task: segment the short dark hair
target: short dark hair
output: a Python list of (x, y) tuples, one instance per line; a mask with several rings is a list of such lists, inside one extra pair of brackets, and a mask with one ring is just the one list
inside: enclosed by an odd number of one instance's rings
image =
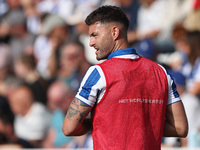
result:
[(87, 25), (91, 25), (98, 21), (102, 23), (106, 23), (115, 22), (122, 23), (120, 24), (124, 25), (125, 29), (128, 30), (129, 25), (129, 21), (126, 15), (120, 7), (108, 5), (103, 5), (105, 6), (102, 6), (90, 13), (85, 20), (85, 21)]

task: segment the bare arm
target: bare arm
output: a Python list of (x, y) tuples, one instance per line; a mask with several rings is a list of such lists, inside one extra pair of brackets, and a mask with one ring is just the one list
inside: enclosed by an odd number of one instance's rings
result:
[(182, 101), (178, 101), (180, 102), (177, 102), (168, 106), (167, 105), (166, 116), (164, 131), (164, 135), (162, 136), (169, 137), (186, 137), (188, 133), (188, 124), (186, 115)]
[(62, 129), (64, 134), (67, 136), (76, 136), (85, 134), (90, 131), (92, 127), (92, 123), (90, 118), (86, 118), (90, 111), (91, 111), (92, 107), (89, 106), (79, 100), (75, 98), (74, 99), (70, 105), (70, 106), (67, 113), (65, 118), (64, 121)]

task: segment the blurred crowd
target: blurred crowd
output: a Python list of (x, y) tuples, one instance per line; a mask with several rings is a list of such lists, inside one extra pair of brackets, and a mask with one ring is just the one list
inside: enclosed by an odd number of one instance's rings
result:
[(102, 5), (115, 5), (121, 7), (128, 16), (130, 23), (128, 34), (128, 40), (131, 47), (135, 48), (138, 54), (162, 65), (168, 72), (174, 80), (185, 107), (189, 123), (189, 133), (188, 137), (184, 139), (174, 138), (163, 138), (162, 147), (200, 147), (200, 43), (200, 0), (0, 0), (0, 148), (85, 148), (92, 149), (92, 138), (90, 133), (79, 137), (65, 137), (62, 131), (62, 125), (67, 110), (79, 87), (81, 81), (88, 68), (92, 65), (100, 63), (96, 60), (95, 51), (89, 45), (88, 28), (84, 22), (87, 15), (93, 10)]

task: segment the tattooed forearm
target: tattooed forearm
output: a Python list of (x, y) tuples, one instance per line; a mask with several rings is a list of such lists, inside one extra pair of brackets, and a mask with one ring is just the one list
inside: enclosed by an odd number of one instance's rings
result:
[(80, 116), (79, 122), (81, 122), (87, 115), (87, 111), (80, 112), (79, 110)]
[(88, 113), (87, 108), (90, 107), (90, 106), (80, 101), (80, 106), (83, 106), (83, 111), (82, 112), (80, 111), (79, 110), (80, 116), (79, 122), (81, 122), (83, 119), (84, 118), (86, 117)]
[(73, 117), (77, 115), (78, 115), (76, 118), (76, 119), (80, 124), (81, 122), (87, 115), (91, 109), (88, 109), (90, 106), (80, 101), (75, 98), (72, 102), (70, 106), (68, 111), (67, 116), (69, 120), (72, 120)]
[(74, 99), (69, 107), (67, 117), (69, 120), (73, 120), (71, 119), (76, 115), (77, 115), (79, 107), (79, 103), (77, 99)]
[(82, 135), (91, 131), (92, 127), (92, 122), (91, 118), (87, 117), (87, 116), (92, 109), (90, 106), (75, 98), (74, 98), (70, 105), (65, 118), (64, 121), (62, 129), (65, 135), (70, 136)]

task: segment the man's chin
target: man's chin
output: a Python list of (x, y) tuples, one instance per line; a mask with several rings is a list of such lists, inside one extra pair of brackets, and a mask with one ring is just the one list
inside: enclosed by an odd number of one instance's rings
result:
[(105, 60), (109, 57), (108, 56), (100, 57), (100, 56), (96, 54), (96, 58), (98, 61)]
[(107, 59), (108, 58), (100, 58), (96, 57), (97, 60), (99, 61)]
[(103, 59), (100, 58), (95, 58), (99, 61)]

